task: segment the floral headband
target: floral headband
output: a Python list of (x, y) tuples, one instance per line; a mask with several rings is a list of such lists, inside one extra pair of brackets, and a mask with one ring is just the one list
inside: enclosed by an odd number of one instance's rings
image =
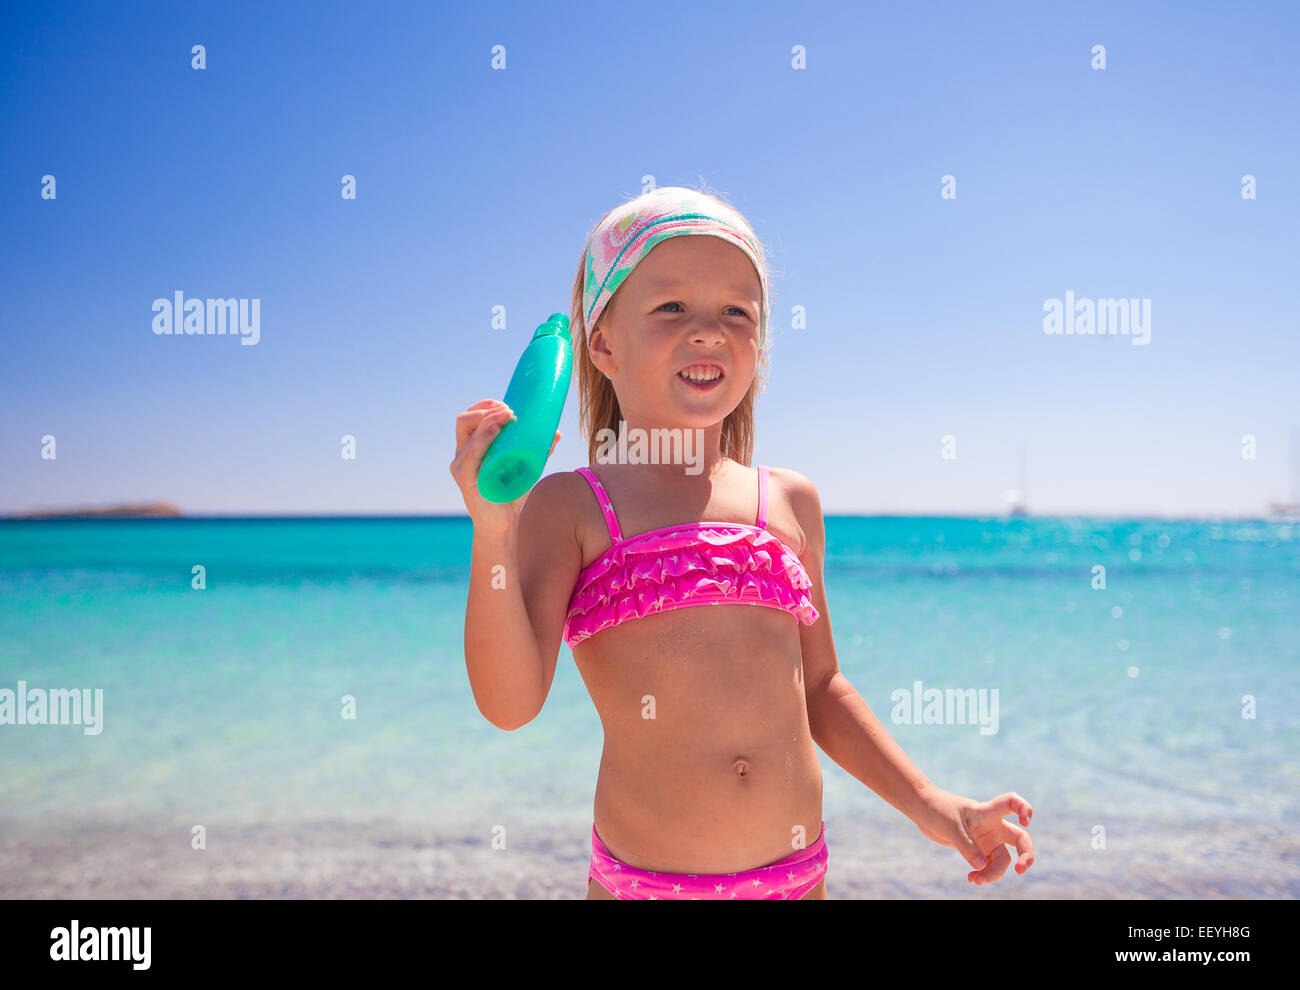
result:
[(583, 299), (586, 328), (592, 328), (621, 283), (656, 244), (668, 237), (680, 235), (705, 235), (716, 236), (737, 246), (750, 258), (760, 279), (761, 291), (761, 310), (759, 322), (759, 349), (764, 347), (771, 308), (769, 287), (756, 236), (742, 217), (733, 210), (689, 189), (681, 187), (661, 187), (637, 198), (609, 216), (592, 235), (587, 247)]

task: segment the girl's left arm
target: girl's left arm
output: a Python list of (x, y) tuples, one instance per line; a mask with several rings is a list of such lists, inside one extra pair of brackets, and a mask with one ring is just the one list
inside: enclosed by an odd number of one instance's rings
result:
[(1017, 872), (1023, 874), (1033, 862), (1032, 842), (1024, 828), (1002, 818), (1009, 813), (1017, 813), (1021, 825), (1028, 825), (1033, 810), (1027, 801), (1011, 791), (985, 803), (945, 791), (932, 784), (886, 731), (867, 704), (838, 667), (824, 585), (825, 526), (819, 496), (811, 481), (797, 472), (782, 469), (779, 474), (805, 541), (799, 556), (811, 580), (810, 595), (820, 617), (811, 625), (800, 625), (804, 686), (811, 734), (815, 742), (832, 760), (910, 819), (923, 834), (937, 843), (955, 848), (974, 869), (967, 878), (977, 884), (992, 882), (1002, 876), (1010, 862), (1004, 843), (1017, 846)]

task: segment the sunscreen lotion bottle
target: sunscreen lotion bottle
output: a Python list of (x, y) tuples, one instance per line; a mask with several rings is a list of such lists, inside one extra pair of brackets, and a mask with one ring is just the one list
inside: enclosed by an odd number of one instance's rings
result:
[(572, 367), (572, 346), (568, 316), (555, 312), (538, 327), (516, 366), (503, 400), (517, 417), (505, 423), (484, 454), (477, 478), (478, 491), (485, 500), (496, 503), (510, 502), (526, 494), (540, 478), (549, 455), (569, 389)]

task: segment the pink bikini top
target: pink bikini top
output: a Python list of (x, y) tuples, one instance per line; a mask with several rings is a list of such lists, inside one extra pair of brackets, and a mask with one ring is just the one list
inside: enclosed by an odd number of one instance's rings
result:
[(759, 507), (756, 525), (723, 522), (678, 524), (623, 538), (610, 500), (602, 484), (587, 467), (576, 470), (587, 479), (599, 501), (613, 546), (580, 572), (571, 600), (562, 638), (571, 648), (594, 634), (628, 620), (681, 607), (729, 603), (766, 606), (786, 610), (808, 626), (820, 616), (807, 593), (812, 584), (797, 554), (767, 529), (768, 467), (759, 465)]

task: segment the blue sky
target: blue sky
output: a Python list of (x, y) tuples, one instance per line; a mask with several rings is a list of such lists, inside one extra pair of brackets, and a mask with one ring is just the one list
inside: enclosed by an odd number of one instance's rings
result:
[[(566, 303), (585, 234), (608, 208), (641, 191), (646, 174), (658, 185), (711, 185), (748, 217), (770, 252), (777, 323), (771, 379), (758, 407), (756, 461), (798, 469), (817, 483), (826, 512), (1001, 512), (1021, 441), (1028, 447), (1030, 509), (1043, 513), (1254, 514), (1287, 492), (1287, 427), (1297, 426), (1300, 138), (1295, 4), (776, 4), (293, 4), (52, 4), (6, 4), (0, 16), (0, 285), (0, 510), (165, 498), (194, 513), (460, 512), (464, 506), (449, 473), (456, 414), (481, 397), (500, 396), (535, 324)], [(261, 299), (260, 340), (154, 335), (152, 301), (174, 294)], [(1130, 336), (1047, 336), (1042, 304), (1069, 291), (1077, 297), (1151, 299), (1150, 344), (1135, 347)], [(573, 393), (548, 473), (586, 464)], [(490, 329), (492, 306), (506, 306), (508, 330)], [(357, 437), (357, 460), (340, 457), (342, 435)], [(805, 307), (808, 329), (790, 330), (791, 307)], [(342, 175), (356, 176), (357, 199), (340, 197)], [(206, 46), (206, 69), (190, 68), (192, 45)], [(956, 437), (957, 459), (940, 458), (942, 436)], [(491, 69), (492, 46), (506, 46), (506, 70)], [(57, 459), (41, 459), (43, 435), (56, 437)], [(956, 177), (956, 199), (940, 197), (942, 176)], [(1257, 199), (1240, 196), (1245, 174), (1256, 176)], [(1242, 436), (1256, 437), (1256, 459), (1241, 458)], [(44, 174), (56, 179), (57, 199), (40, 197)], [(805, 46), (806, 69), (791, 68), (793, 46)], [(1106, 69), (1090, 68), (1096, 44), (1105, 45)]]

